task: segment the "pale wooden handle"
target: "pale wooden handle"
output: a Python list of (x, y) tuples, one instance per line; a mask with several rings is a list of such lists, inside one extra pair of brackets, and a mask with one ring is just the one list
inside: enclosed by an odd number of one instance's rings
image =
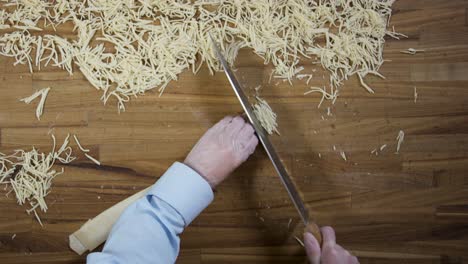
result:
[(322, 246), (322, 237), (320, 229), (318, 225), (314, 222), (310, 222), (305, 228), (305, 232), (308, 232), (312, 234), (317, 240), (320, 246)]
[(92, 251), (106, 240), (114, 224), (123, 212), (129, 205), (145, 195), (151, 187), (149, 187), (129, 197), (106, 210), (91, 220), (87, 222), (78, 230), (69, 236), (69, 244), (70, 248), (80, 255), (87, 251)]

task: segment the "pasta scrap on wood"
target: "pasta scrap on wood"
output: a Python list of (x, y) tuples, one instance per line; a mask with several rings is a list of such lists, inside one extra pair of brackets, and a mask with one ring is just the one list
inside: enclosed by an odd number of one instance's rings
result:
[(414, 86), (414, 103), (416, 103), (418, 98), (418, 95), (417, 88), (418, 87)]
[(86, 158), (87, 158), (94, 163), (98, 165), (101, 165), (100, 161), (93, 157), (89, 154), (90, 150), (86, 148), (83, 147), (78, 139), (79, 138), (75, 135), (73, 135), (73, 137), (76, 143), (79, 148), (84, 154)]
[(402, 144), (404, 140), (405, 134), (403, 130), (400, 130), (396, 139), (397, 139), (397, 148), (396, 153), (399, 153), (401, 145)]
[(347, 157), (345, 152), (344, 151), (340, 151), (340, 155), (344, 161), (347, 161)]
[(44, 106), (46, 99), (47, 96), (50, 90), (50, 87), (46, 87), (48, 88), (44, 88), (36, 92), (30, 96), (22, 99), (20, 101), (24, 102), (27, 104), (29, 104), (34, 100), (40, 96), (41, 97), (39, 102), (36, 108), (36, 116), (39, 121), (43, 113)]
[(254, 113), (264, 129), (265, 129), (268, 134), (273, 134), (273, 132), (277, 133), (279, 136), (280, 134), (278, 130), (277, 117), (276, 113), (275, 113), (266, 101), (258, 96), (256, 96), (257, 103), (253, 106), (253, 109)]
[[(394, 0), (361, 0), (283, 1), (255, 0), (223, 1), (219, 0), (169, 1), (124, 1), (120, 0), (92, 1), (69, 0), (65, 1), (26, 1), (4, 0), (4, 5), (9, 7), (0, 15), (0, 29), (9, 29), (0, 36), (0, 54), (16, 59), (14, 64), (27, 64), (31, 73), (46, 66), (58, 67), (72, 74), (75, 64), (92, 86), (101, 92), (104, 104), (111, 97), (116, 97), (119, 111), (125, 110), (125, 104), (132, 98), (142, 95), (147, 91), (155, 89), (162, 94), (170, 82), (177, 79), (180, 74), (188, 68), (196, 74), (204, 63), (211, 73), (222, 69), (214, 53), (208, 37), (209, 32), (219, 42), (228, 63), (233, 64), (241, 48), (249, 48), (266, 63), (272, 63), (273, 69), (271, 77), (292, 83), (293, 78), (307, 78), (308, 84), (313, 75), (302, 73), (304, 67), (300, 65), (302, 60), (316, 60), (329, 74), (329, 89), (338, 90), (349, 77), (358, 74), (363, 87), (372, 92), (372, 88), (364, 82), (364, 77), (371, 73), (377, 73), (384, 62), (383, 51), (386, 36), (397, 39), (405, 36), (388, 27)], [(51, 31), (41, 35), (42, 28), (50, 26), (55, 30), (65, 24), (73, 24), (75, 36), (65, 38)], [(324, 98), (336, 100), (335, 96)]]
[(296, 236), (294, 236), (294, 238), (298, 244), (302, 246), (303, 248), (305, 246), (303, 241)]
[(402, 53), (412, 55), (416, 55), (417, 53), (421, 53), (426, 51), (424, 50), (420, 50), (412, 48), (410, 48), (408, 49), (403, 51), (399, 51)]
[[(19, 205), (23, 205), (27, 204), (30, 208), (25, 211), (29, 214), (32, 213), (42, 227), (42, 222), (36, 209), (39, 209), (43, 212), (47, 212), (48, 208), (45, 198), (49, 194), (53, 179), (58, 176), (64, 173), (63, 167), (58, 171), (54, 168), (57, 162), (64, 164), (69, 164), (77, 158), (72, 155), (73, 150), (69, 145), (70, 134), (65, 138), (60, 148), (56, 149), (56, 140), (54, 135), (52, 135), (53, 145), (51, 151), (47, 153), (41, 152), (34, 148), (28, 151), (22, 150), (15, 150), (12, 154), (8, 155), (0, 153), (0, 184), (5, 184), (5, 188), (11, 188), (7, 194), (13, 192)], [(74, 138), (80, 148), (90, 160), (99, 165), (101, 163), (86, 153), (86, 149), (82, 147), (75, 134)]]
[(48, 208), (45, 198), (50, 192), (51, 185), (54, 178), (60, 175), (64, 172), (63, 168), (59, 171), (55, 170), (53, 165), (58, 161), (65, 165), (76, 159), (72, 154), (72, 149), (68, 145), (68, 137), (57, 151), (56, 148), (56, 140), (52, 134), (53, 144), (52, 150), (48, 153), (40, 152), (34, 148), (28, 151), (22, 150), (16, 150), (12, 155), (7, 155), (0, 153), (0, 184), (7, 184), (12, 189), (8, 192), (14, 192), (17, 201), (19, 205), (29, 204), (30, 208), (26, 210), (29, 215), (31, 211), (42, 226), (42, 223), (36, 210), (39, 208), (41, 211), (46, 212)]
[(73, 137), (77, 145), (82, 152), (87, 153), (90, 151), (90, 150), (83, 147), (78, 139), (79, 138), (75, 135), (73, 135)]
[(98, 165), (101, 165), (100, 161), (97, 160), (97, 159), (86, 153), (83, 154), (87, 157), (87, 158), (93, 162)]

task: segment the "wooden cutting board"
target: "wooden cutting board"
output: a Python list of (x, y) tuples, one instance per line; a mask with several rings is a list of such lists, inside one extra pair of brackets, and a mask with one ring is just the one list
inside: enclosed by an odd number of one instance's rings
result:
[[(455, 262), (468, 257), (468, 209), (468, 177), (465, 172), (468, 167), (468, 46), (467, 2), (462, 0), (400, 0), (395, 3), (392, 22), (397, 31), (408, 35), (409, 39), (388, 40), (385, 49), (386, 62), (381, 70), (387, 80), (370, 77), (366, 80), (377, 92), (371, 96), (353, 78), (346, 82), (335, 105), (324, 104), (318, 109), (319, 94), (303, 96), (309, 86), (303, 81), (296, 81), (293, 86), (278, 80), (268, 82), (271, 69), (249, 51), (241, 52), (237, 65), (239, 78), (250, 93), (257, 85), (262, 85), (261, 94), (278, 114), (281, 136), (273, 136), (273, 141), (319, 224), (335, 226), (338, 242), (358, 255), (363, 263), (440, 263), (448, 259)], [(240, 112), (240, 106), (223, 74), (211, 76), (205, 68), (196, 76), (189, 72), (183, 73), (179, 81), (171, 83), (162, 98), (154, 91), (128, 102), (126, 112), (119, 115), (114, 100), (104, 106), (99, 99), (100, 95), (77, 70), (73, 76), (51, 67), (31, 75), (25, 66), (12, 67), (12, 59), (0, 57), (0, 152), (8, 152), (14, 149), (36, 147), (47, 152), (51, 148), (50, 131), (61, 141), (68, 133), (77, 133), (83, 145), (91, 148), (91, 154), (102, 162), (103, 166), (97, 167), (80, 154), (78, 161), (66, 166), (64, 175), (57, 178), (48, 200), (50, 208), (47, 214), (41, 214), (44, 229), (11, 198), (0, 194), (0, 263), (82, 263), (85, 257), (78, 257), (68, 249), (68, 235), (89, 219), (119, 201), (151, 184), (176, 160), (182, 160), (205, 130), (224, 116)], [(223, 263), (227, 262), (258, 263), (291, 263), (304, 262), (304, 253), (293, 237), (302, 237), (298, 217), (268, 159), (259, 148), (256, 153), (219, 188), (214, 203), (183, 233), (180, 263)], [(40, 123), (34, 118), (35, 104), (26, 105), (18, 100), (30, 95), (39, 88), (52, 87)], [(326, 84), (326, 77), (316, 65), (305, 63), (306, 72), (316, 71), (310, 85), (319, 86)], [(406, 133), (400, 152), (396, 154), (396, 136), (401, 129)], [(409, 48), (423, 49), (427, 51), (413, 56), (399, 53)], [(377, 156), (370, 151), (386, 146)], [(418, 99), (414, 103), (414, 87), (417, 87)], [(340, 155), (341, 151), (345, 151), (347, 162)], [(330, 105), (331, 115), (326, 114)]]

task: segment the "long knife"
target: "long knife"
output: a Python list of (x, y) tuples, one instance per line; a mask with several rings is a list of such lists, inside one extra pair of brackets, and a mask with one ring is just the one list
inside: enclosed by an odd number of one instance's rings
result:
[(310, 217), (309, 219), (309, 213), (303, 201), (298, 192), (273, 146), (256, 116), (253, 111), (252, 107), (240, 84), (236, 78), (233, 72), (222, 54), (218, 45), (210, 34), (211, 41), (213, 42), (213, 46), (217, 56), (231, 85), (243, 108), (247, 116), (254, 128), (258, 137), (273, 165), (287, 191), (289, 196), (298, 212), (307, 230), (313, 234), (321, 245), (321, 234), (318, 227)]

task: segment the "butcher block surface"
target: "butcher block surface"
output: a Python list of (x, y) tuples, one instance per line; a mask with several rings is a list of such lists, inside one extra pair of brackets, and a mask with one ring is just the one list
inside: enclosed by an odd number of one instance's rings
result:
[[(380, 70), (386, 80), (372, 76), (365, 78), (376, 94), (368, 94), (354, 77), (345, 83), (335, 104), (324, 102), (319, 109), (320, 94), (303, 95), (309, 87), (326, 85), (328, 78), (319, 65), (304, 62), (306, 72), (316, 71), (309, 85), (299, 79), (291, 84), (273, 78), (269, 83), (272, 66), (266, 64), (249, 50), (242, 51), (237, 60), (236, 73), (248, 94), (253, 95), (255, 87), (261, 85), (260, 95), (267, 100), (278, 115), (280, 136), (271, 136), (273, 142), (317, 223), (335, 227), (337, 234), (337, 242), (357, 255), (362, 263), (461, 263), (468, 260), (468, 80), (468, 0), (400, 0), (395, 3), (391, 25), (409, 38), (399, 40), (387, 39), (383, 58), (388, 60)], [(156, 90), (132, 99), (126, 106), (126, 111), (119, 114), (114, 99), (103, 105), (100, 99), (101, 93), (92, 87), (77, 68), (72, 76), (52, 66), (30, 74), (26, 65), (13, 66), (14, 60), (0, 56), (0, 152), (9, 153), (18, 148), (28, 150), (33, 146), (47, 153), (52, 146), (51, 133), (61, 142), (68, 133), (77, 135), (83, 145), (91, 149), (90, 154), (100, 160), (103, 165), (97, 166), (85, 157), (72, 141), (78, 160), (64, 166), (65, 173), (56, 178), (48, 198), (49, 211), (40, 214), (44, 228), (16, 202), (13, 194), (0, 189), (0, 263), (85, 263), (85, 256), (78, 256), (68, 248), (68, 236), (88, 220), (114, 204), (154, 183), (174, 161), (182, 161), (201, 135), (222, 117), (242, 112), (241, 107), (223, 72), (211, 76), (205, 67), (195, 76), (189, 70), (172, 82), (160, 98)], [(304, 250), (294, 237), (302, 238), (302, 224), (266, 154), (259, 146), (255, 153), (216, 190), (215, 201), (183, 232), (179, 263), (306, 263)], [(51, 87), (41, 120), (35, 118), (35, 103), (27, 105), (19, 100), (44, 87)], [(396, 137), (401, 129), (406, 134), (398, 154)], [(421, 49), (426, 51), (411, 56), (400, 52), (409, 48)], [(415, 103), (415, 86), (418, 95)]]

